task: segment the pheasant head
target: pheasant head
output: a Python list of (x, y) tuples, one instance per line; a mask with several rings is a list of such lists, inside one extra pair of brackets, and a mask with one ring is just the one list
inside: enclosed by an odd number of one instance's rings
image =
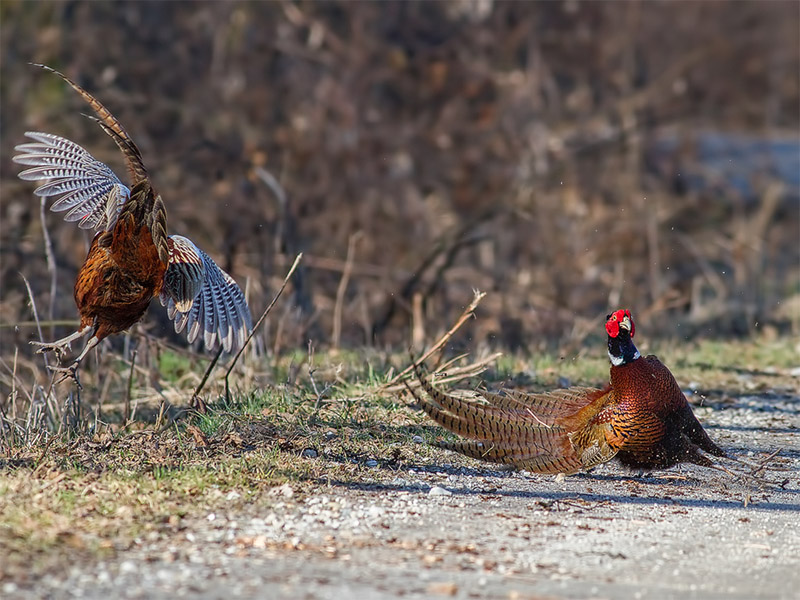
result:
[(613, 366), (619, 366), (630, 363), (636, 360), (641, 356), (634, 344), (632, 339), (635, 334), (635, 326), (630, 311), (626, 309), (620, 309), (607, 316), (606, 325), (606, 329), (608, 336), (608, 354)]

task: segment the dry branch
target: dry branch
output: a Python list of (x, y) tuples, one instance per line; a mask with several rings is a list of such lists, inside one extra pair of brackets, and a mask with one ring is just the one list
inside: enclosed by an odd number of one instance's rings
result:
[(359, 231), (351, 235), (348, 242), (348, 247), (345, 265), (336, 294), (336, 299), (334, 309), (334, 313), (332, 339), (332, 346), (337, 349), (340, 344), (341, 332), (342, 310), (342, 306), (352, 270), (356, 244), (361, 237), (363, 237), (363, 232)]
[[(502, 355), (502, 352), (495, 352), (475, 362), (458, 367), (447, 369), (441, 368), (436, 371), (436, 383), (453, 383), (468, 378), (476, 376), (483, 372), (488, 365), (492, 363)], [(388, 384), (379, 389), (380, 393), (387, 394), (392, 394), (405, 390), (403, 389), (419, 387), (420, 383), (414, 379), (406, 379), (398, 383)], [(452, 364), (452, 360), (447, 364)], [(457, 358), (463, 358), (463, 355)]]
[[(239, 358), (266, 317), (282, 294), (289, 280), (298, 266), (302, 258), (303, 254), (299, 253), (296, 257), (282, 284), (277, 293), (256, 322), (244, 343), (232, 360), (225, 374), (225, 393), (226, 399), (230, 399), (229, 378), (231, 372)], [(221, 355), (222, 349), (220, 348), (205, 373), (201, 381), (193, 393), (190, 406), (197, 407), (203, 414), (206, 410), (205, 405), (199, 395), (216, 363)]]
[[(485, 297), (486, 293), (475, 290), (473, 299), (453, 326), (432, 345), (416, 362), (422, 363), (426, 360), (443, 346), (467, 320), (474, 316), (474, 312), (481, 300)], [(447, 376), (442, 381), (454, 381), (472, 376), (482, 371), (487, 364), (503, 353), (496, 353), (487, 358), (470, 365), (449, 371)], [(406, 368), (376, 390), (377, 394), (390, 394), (405, 388), (400, 382), (413, 370), (413, 363)]]

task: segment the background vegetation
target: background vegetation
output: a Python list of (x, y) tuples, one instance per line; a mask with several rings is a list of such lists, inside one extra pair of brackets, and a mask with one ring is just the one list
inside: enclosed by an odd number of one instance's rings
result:
[[(1, 344), (3, 397), (48, 382), (40, 359), (32, 359), (27, 342), (38, 337), (23, 277), (28, 280), (48, 340), (66, 334), (77, 323), (71, 288), (89, 241), (85, 233), (41, 208), (10, 159), (25, 130), (44, 130), (70, 137), (122, 172), (115, 145), (82, 114), (88, 108), (60, 80), (26, 64), (44, 62), (69, 74), (109, 106), (136, 140), (168, 206), (170, 231), (190, 235), (245, 286), (255, 314), (268, 302), (298, 250), (306, 253), (299, 274), (258, 339), (261, 348), (281, 355), (308, 347), (420, 347), (450, 325), (478, 288), (488, 292), (475, 321), (458, 334), (456, 347), (498, 347), (529, 352), (546, 347), (573, 356), (584, 347), (598, 347), (601, 318), (614, 306), (630, 306), (648, 337), (800, 332), (799, 182), (800, 10), (796, 2), (534, 2), (452, 1), (427, 3), (305, 2), (2, 2), (0, 103)], [(131, 336), (110, 341), (102, 360), (111, 373), (99, 397), (121, 399), (132, 371), (163, 395), (164, 380), (196, 382), (198, 367), (158, 305)], [(277, 375), (250, 356), (255, 381), (273, 381)], [(47, 266), (44, 232), (51, 237), (55, 265)]]
[[(410, 362), (405, 348), (429, 346), (457, 319), (477, 288), (488, 293), (476, 313), (447, 344), (445, 361), (469, 351), (468, 365), (455, 361), (441, 381), (475, 372), (484, 363), (489, 384), (521, 385), (534, 390), (602, 383), (609, 374), (601, 323), (609, 309), (627, 305), (635, 312), (641, 351), (658, 353), (687, 391), (699, 417), (734, 456), (794, 465), (800, 313), (800, 4), (788, 2), (465, 2), (30, 2), (3, 0), (0, 4), (0, 559), (0, 583), (5, 594), (49, 585), (97, 561), (136, 560), (142, 542), (169, 546), (168, 563), (198, 554), (224, 550), (200, 535), (215, 514), (264, 515), (278, 504), (377, 486), (395, 493), (399, 474), (428, 489), (455, 473), (487, 473), (473, 461), (432, 446), (443, 432), (409, 406), (395, 375)], [(177, 337), (158, 302), (142, 323), (92, 352), (82, 367), (82, 392), (69, 382), (53, 386), (46, 357), (32, 355), (29, 340), (61, 338), (78, 324), (71, 288), (91, 238), (39, 204), (11, 159), (26, 130), (54, 132), (72, 139), (123, 174), (117, 149), (95, 124), (80, 116), (89, 109), (62, 81), (28, 63), (46, 63), (74, 78), (108, 106), (134, 138), (168, 207), (170, 232), (189, 235), (244, 286), (256, 316), (271, 298), (298, 252), (305, 252), (300, 269), (233, 373), (227, 394), (218, 368), (204, 390), (208, 414), (184, 410), (210, 359)], [(709, 478), (670, 474), (626, 484), (627, 475), (578, 483), (597, 498), (691, 494), (690, 507), (709, 490), (715, 506), (751, 500), (750, 490)], [(244, 545), (274, 545), (280, 555), (306, 547), (261, 537)], [(775, 556), (791, 555), (772, 539)], [(154, 570), (152, 553), (140, 573)], [(687, 488), (663, 487), (689, 479)]]

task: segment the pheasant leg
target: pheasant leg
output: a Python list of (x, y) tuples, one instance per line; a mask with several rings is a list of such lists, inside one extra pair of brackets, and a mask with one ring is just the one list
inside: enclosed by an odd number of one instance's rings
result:
[(93, 336), (88, 341), (86, 345), (79, 355), (69, 367), (58, 367), (48, 366), (49, 370), (55, 373), (62, 373), (62, 377), (57, 382), (57, 384), (67, 379), (72, 379), (78, 388), (82, 389), (78, 376), (78, 366), (92, 348), (99, 344), (100, 340), (97, 336)]

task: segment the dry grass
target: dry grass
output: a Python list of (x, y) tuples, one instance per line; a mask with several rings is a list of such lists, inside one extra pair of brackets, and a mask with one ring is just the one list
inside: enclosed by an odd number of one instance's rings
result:
[[(472, 461), (412, 440), (415, 435), (430, 443), (443, 434), (400, 396), (381, 391), (408, 360), (404, 354), (384, 355), (373, 351), (353, 352), (336, 351), (313, 356), (284, 356), (271, 367), (272, 385), (258, 384), (253, 374), (239, 383), (232, 400), (225, 400), (221, 382), (206, 397), (210, 412), (175, 411), (171, 425), (155, 427), (161, 395), (136, 381), (138, 409), (128, 426), (121, 421), (121, 404), (106, 402), (104, 424), (94, 433), (87, 422), (77, 432), (4, 447), (0, 465), (0, 551), (4, 557), (0, 578), (29, 576), (62, 567), (77, 556), (92, 559), (113, 554), (148, 536), (177, 535), (185, 518), (268, 505), (281, 499), (272, 490), (287, 481), (301, 497), (335, 482), (363, 485), (390, 479), (411, 468), (439, 468), (444, 464), (469, 465)], [(793, 341), (785, 340), (670, 344), (655, 349), (685, 387), (690, 382), (724, 399), (725, 390), (787, 390), (797, 394), (797, 379), (789, 372), (798, 362)], [(532, 388), (551, 388), (563, 383), (601, 384), (607, 375), (607, 359), (599, 349), (577, 360), (551, 355), (533, 357), (508, 354), (483, 374), (490, 384), (523, 384)], [(189, 397), (195, 378), (177, 375), (191, 363), (186, 356), (164, 354), (161, 392)]]

